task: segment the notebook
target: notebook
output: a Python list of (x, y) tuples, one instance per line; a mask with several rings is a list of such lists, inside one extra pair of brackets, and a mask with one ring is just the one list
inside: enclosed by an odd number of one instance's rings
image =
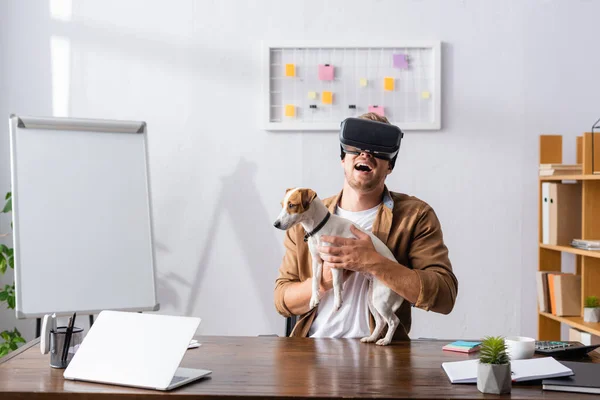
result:
[[(517, 382), (559, 377), (569, 376), (573, 375), (573, 371), (561, 363), (550, 357), (541, 357), (543, 358), (524, 359), (511, 361), (512, 381)], [(463, 361), (447, 362), (442, 363), (442, 367), (446, 373), (451, 383), (477, 383), (477, 372), (479, 359), (472, 359)]]
[(574, 375), (569, 377), (553, 379), (546, 379), (542, 381), (542, 386), (544, 390), (561, 391), (583, 393), (589, 393), (600, 394), (600, 364), (577, 362), (572, 362), (564, 361), (563, 364), (574, 371)]
[(443, 346), (442, 350), (453, 351), (466, 353), (470, 353), (478, 351), (480, 347), (481, 342), (456, 341)]

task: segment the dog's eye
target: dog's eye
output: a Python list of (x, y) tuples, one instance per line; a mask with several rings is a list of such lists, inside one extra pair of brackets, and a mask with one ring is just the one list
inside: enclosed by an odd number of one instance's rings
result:
[(296, 205), (291, 203), (289, 203), (288, 207), (291, 208), (297, 207), (296, 206)]

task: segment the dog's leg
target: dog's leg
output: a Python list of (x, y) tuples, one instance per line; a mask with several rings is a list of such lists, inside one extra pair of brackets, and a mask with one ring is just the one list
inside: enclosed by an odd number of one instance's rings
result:
[(399, 319), (395, 313), (398, 309), (404, 300), (403, 298), (398, 295), (382, 283), (375, 279), (374, 278), (373, 301), (374, 307), (377, 309), (387, 324), (387, 332), (384, 338), (380, 339), (375, 343), (378, 345), (386, 345), (390, 344), (393, 338), (394, 334), (400, 323)]
[(343, 286), (343, 269), (333, 268), (331, 269), (332, 275), (334, 294), (334, 310), (337, 311), (341, 306), (343, 302), (342, 296)]
[(384, 320), (380, 314), (374, 306), (373, 301), (373, 282), (372, 279), (369, 283), (368, 300), (368, 306), (371, 313), (374, 317), (375, 321), (375, 326), (373, 331), (371, 335), (360, 339), (361, 343), (372, 343), (376, 341), (379, 337), (384, 327)]
[(317, 256), (313, 255), (312, 258), (313, 280), (312, 281), (312, 292), (310, 301), (309, 305), (311, 310), (319, 304), (319, 287), (322, 277), (322, 262), (321, 258), (317, 255)]

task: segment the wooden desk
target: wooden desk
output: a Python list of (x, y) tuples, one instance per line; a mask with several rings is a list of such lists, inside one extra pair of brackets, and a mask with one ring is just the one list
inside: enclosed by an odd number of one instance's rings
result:
[[(399, 342), (387, 347), (363, 344), (356, 340), (317, 339), (264, 337), (198, 337), (203, 346), (188, 351), (181, 366), (213, 370), (212, 376), (166, 393), (150, 390), (141, 390), (124, 387), (67, 381), (62, 378), (63, 371), (49, 367), (49, 355), (40, 355), (39, 346), (32, 342), (19, 349), (19, 353), (0, 364), (0, 399), (106, 399), (115, 397), (119, 399), (136, 399), (167, 395), (188, 399), (194, 396), (201, 398), (229, 398), (242, 397), (246, 399), (283, 398), (333, 398), (337, 397), (356, 398), (368, 397), (389, 398), (456, 398), (467, 399), (484, 398), (474, 384), (451, 384), (440, 366), (442, 362), (468, 359), (468, 355), (442, 351), (441, 347), (448, 341), (425, 341)], [(514, 385), (510, 396), (487, 395), (488, 398), (504, 398), (533, 399), (542, 398), (571, 399), (580, 395), (556, 392), (543, 391), (540, 384), (521, 384)], [(591, 361), (600, 362), (600, 357), (594, 355)], [(590, 395), (581, 395), (584, 399), (590, 399)]]

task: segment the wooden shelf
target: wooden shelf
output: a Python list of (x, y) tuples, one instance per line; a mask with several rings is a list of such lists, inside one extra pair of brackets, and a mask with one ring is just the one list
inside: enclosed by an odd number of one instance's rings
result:
[(543, 316), (568, 325), (574, 328), (590, 333), (594, 335), (600, 336), (600, 323), (592, 323), (584, 322), (582, 317), (561, 317), (548, 313), (542, 312), (538, 313)]
[(539, 176), (539, 180), (542, 181), (551, 181), (574, 180), (600, 180), (600, 174), (587, 174), (583, 175), (565, 175), (543, 176)]
[(600, 258), (600, 251), (586, 250), (580, 249), (573, 247), (569, 246), (549, 245), (540, 243), (540, 248), (562, 252), (565, 252), (584, 256), (596, 258)]
[[(581, 208), (576, 204), (566, 212), (563, 203), (563, 211), (559, 213), (558, 208), (554, 208), (554, 218), (564, 218), (565, 220), (555, 221), (554, 229), (569, 229), (569, 236), (584, 239), (594, 240), (600, 238), (600, 174), (593, 174), (592, 159), (596, 159), (596, 165), (600, 165), (600, 146), (593, 147), (593, 139), (600, 143), (600, 133), (585, 132), (576, 138), (576, 151), (575, 164), (582, 165), (578, 174), (567, 173), (551, 176), (538, 176), (538, 271), (557, 273), (563, 272), (562, 253), (575, 254), (575, 274), (581, 276), (581, 290), (575, 287), (582, 301), (589, 296), (600, 296), (600, 251), (578, 249), (566, 242), (562, 245), (541, 244), (544, 231), (543, 218), (544, 200), (542, 196), (546, 183), (560, 185), (572, 181), (581, 190)], [(542, 312), (537, 306), (538, 340), (564, 340), (561, 327), (564, 323), (571, 328), (586, 332), (600, 337), (600, 323), (587, 323), (583, 321), (584, 306), (580, 304), (579, 317), (558, 317), (550, 313)], [(540, 135), (539, 150), (539, 164), (563, 164), (562, 152), (563, 142), (563, 135)], [(581, 223), (580, 232), (572, 231), (573, 227), (568, 224), (573, 222)]]

